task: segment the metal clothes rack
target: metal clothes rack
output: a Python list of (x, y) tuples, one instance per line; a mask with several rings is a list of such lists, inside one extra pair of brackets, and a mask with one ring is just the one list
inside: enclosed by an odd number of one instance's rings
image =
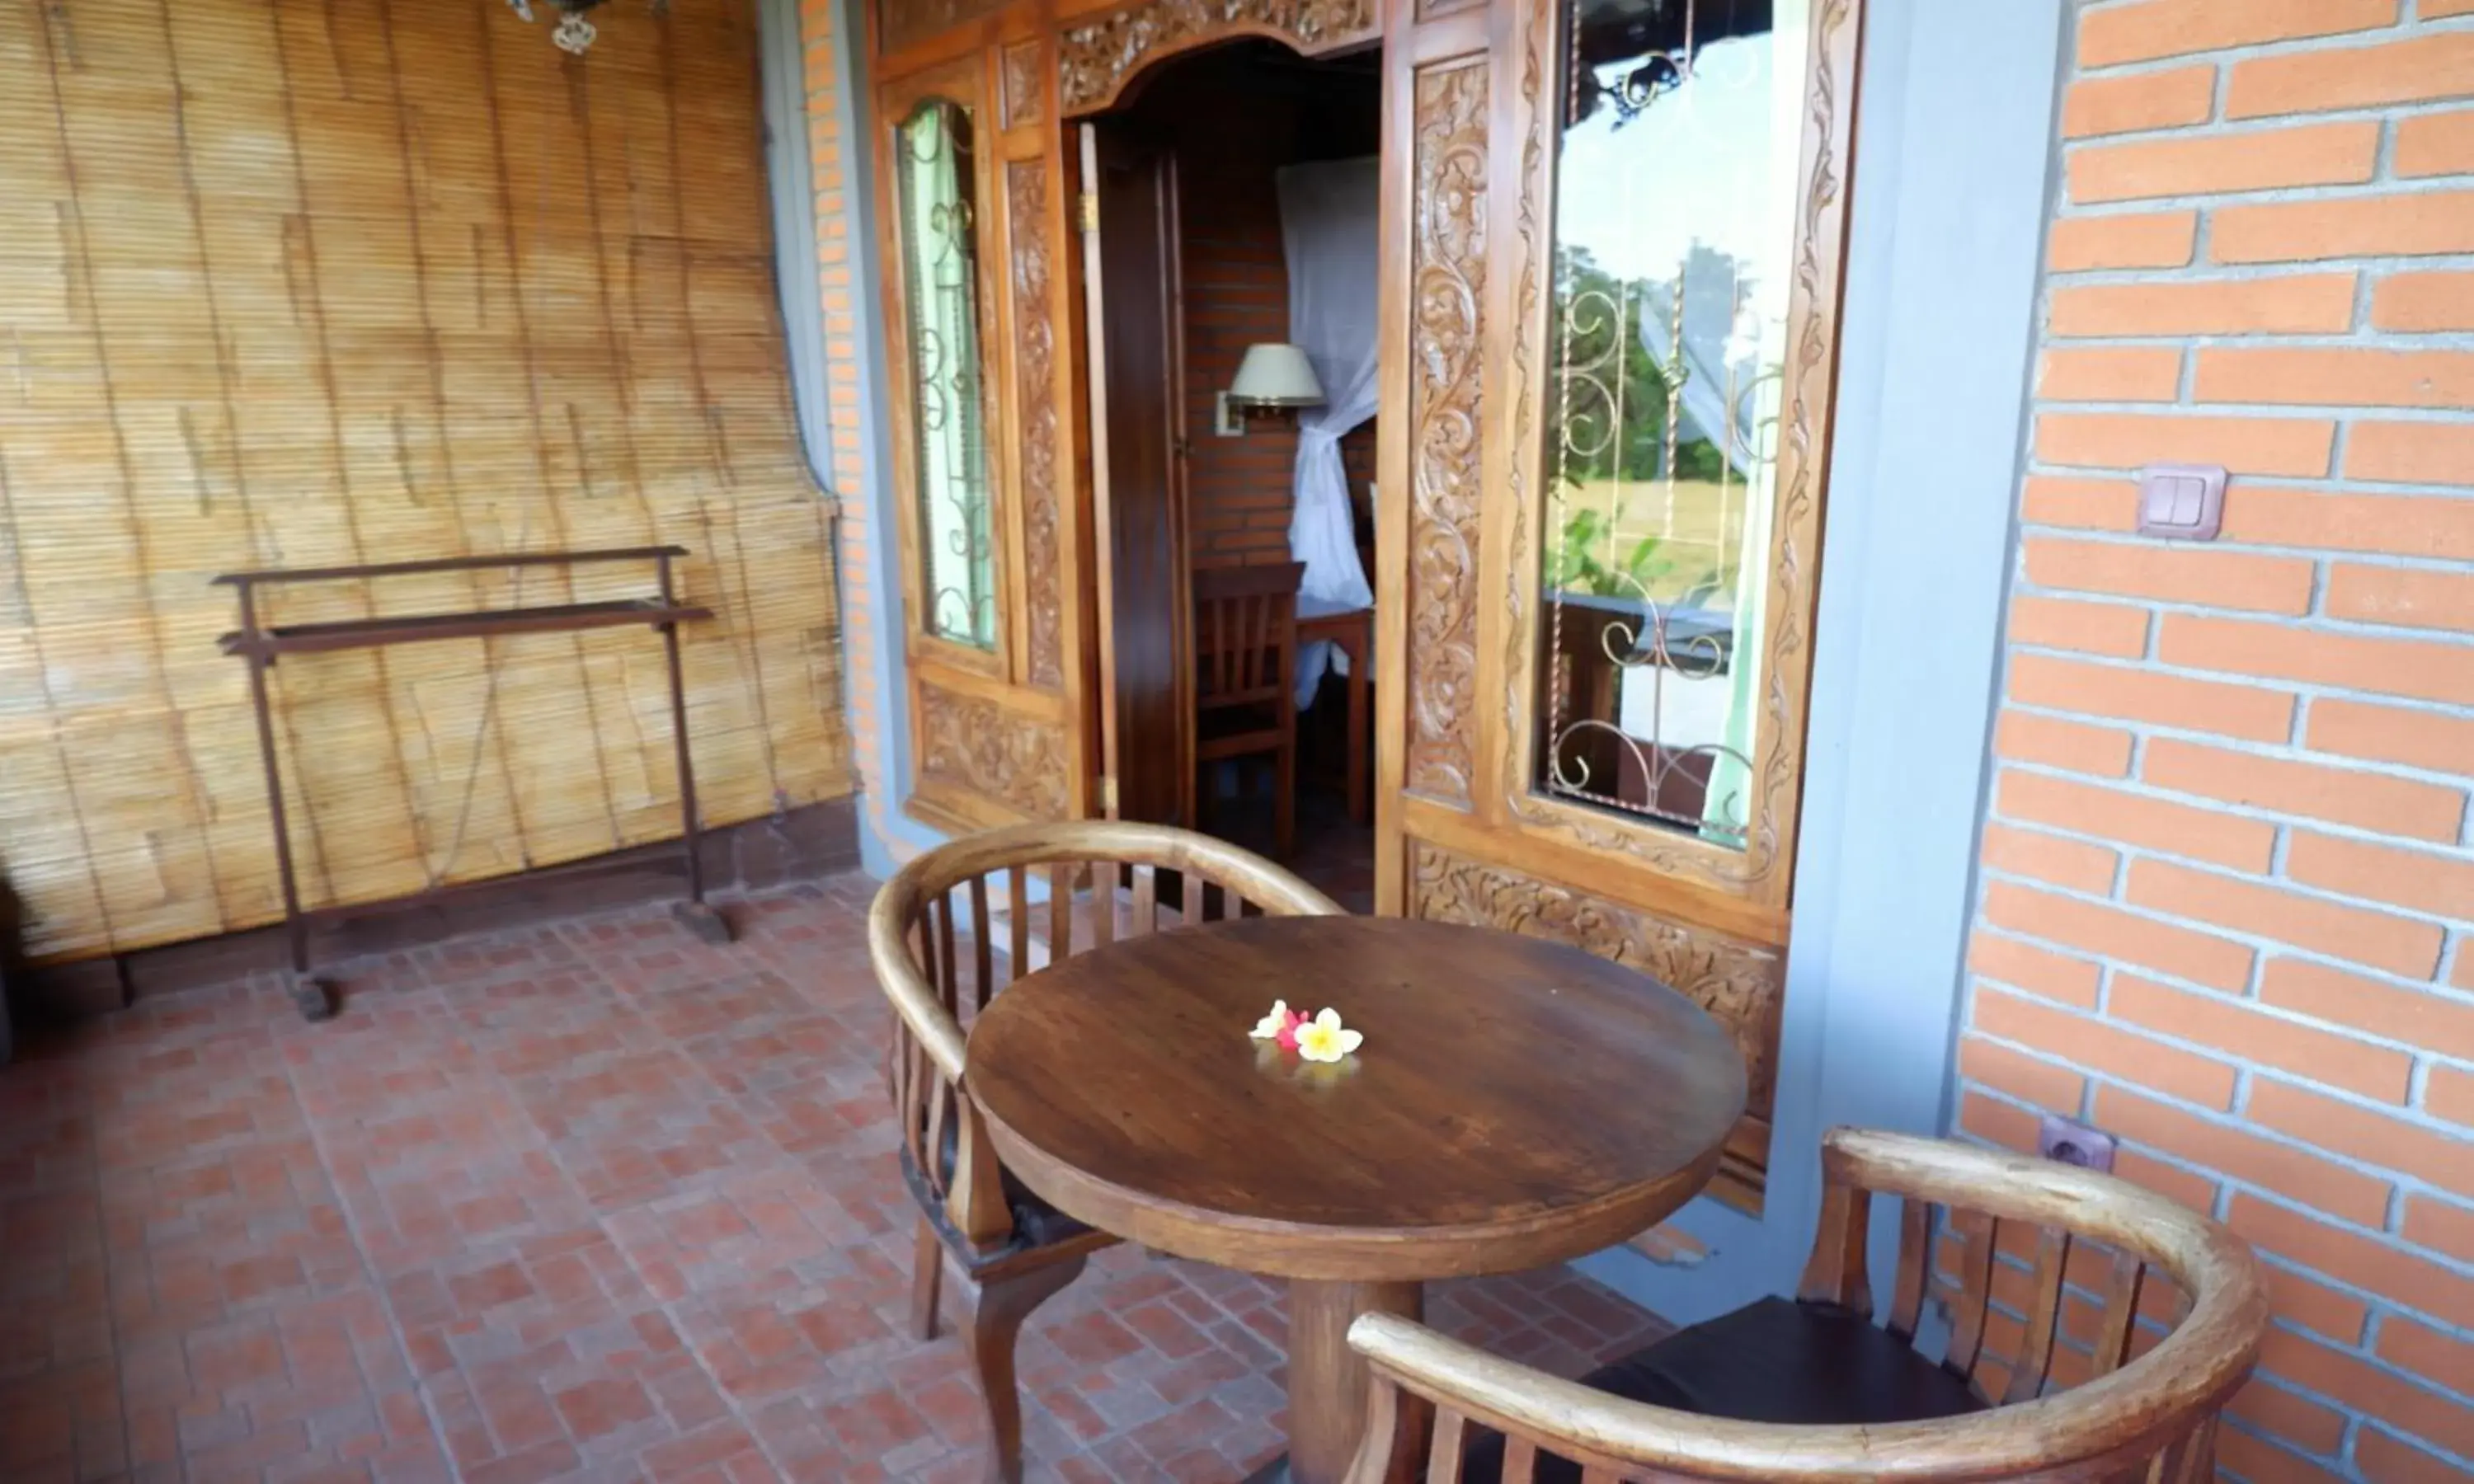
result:
[[(292, 852), (268, 679), (279, 657), (431, 641), (648, 625), (661, 633), (665, 644), (680, 796), (688, 896), (672, 909), (681, 922), (707, 943), (729, 942), (729, 925), (704, 899), (699, 816), (690, 747), (677, 625), (712, 617), (712, 610), (677, 601), (673, 562), (690, 553), (680, 545), (665, 545), (447, 559), (302, 569), (266, 569), (221, 574), (212, 581), (237, 590), (240, 629), (220, 638), (222, 651), (247, 659), (285, 911), (293, 996), (305, 1019), (329, 1019), (339, 1007), (335, 987), (312, 971), (308, 932), (317, 922), (340, 921), (378, 906), (399, 906), (447, 898), (491, 882), (443, 884), (386, 901), (303, 907)], [(656, 562), (658, 588), (654, 597), (262, 627), (257, 610), (257, 589), (268, 586), (514, 567), (560, 567), (645, 560)], [(535, 874), (545, 875), (579, 867), (557, 867)]]

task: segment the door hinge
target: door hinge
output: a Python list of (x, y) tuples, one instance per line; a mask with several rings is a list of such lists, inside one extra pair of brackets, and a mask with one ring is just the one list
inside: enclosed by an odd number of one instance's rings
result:
[(1078, 200), (1079, 228), (1085, 233), (1097, 233), (1100, 222), (1100, 203), (1096, 192), (1082, 191)]

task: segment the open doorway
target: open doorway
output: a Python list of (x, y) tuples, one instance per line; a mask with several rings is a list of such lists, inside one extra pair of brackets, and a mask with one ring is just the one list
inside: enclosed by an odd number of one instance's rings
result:
[(1161, 65), (1118, 108), (1089, 124), (1083, 142), (1085, 179), (1098, 211), (1086, 259), (1102, 599), (1104, 760), (1120, 817), (1188, 825), (1277, 857), (1353, 910), (1370, 910), (1372, 890), (1372, 543), (1381, 70), (1379, 53), (1309, 60), (1272, 41), (1245, 39)]

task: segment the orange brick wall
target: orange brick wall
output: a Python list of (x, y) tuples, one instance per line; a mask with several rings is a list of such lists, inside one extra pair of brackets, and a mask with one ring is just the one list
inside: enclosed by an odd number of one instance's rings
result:
[[(2245, 1480), (2474, 1478), (2474, 866), (2466, 803), (2474, 778), (2474, 0), (2118, 0), (2082, 7), (2061, 130), (2061, 197), (2050, 237), (2045, 332), (2026, 475), (1961, 1058), (1960, 1124), (1977, 1137), (2029, 1146), (2040, 1111), (2079, 1115), (2122, 1137), (2123, 1173), (2229, 1221), (2268, 1257), (2279, 1314), (2261, 1376), (2236, 1403), (2220, 1464)], [(2138, 538), (2131, 470), (2151, 460), (2218, 463), (2234, 470), (2221, 540), (2201, 545)]]

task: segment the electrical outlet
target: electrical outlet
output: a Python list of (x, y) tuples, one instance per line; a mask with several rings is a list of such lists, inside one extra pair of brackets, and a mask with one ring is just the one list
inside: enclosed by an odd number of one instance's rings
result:
[(2101, 1173), (2110, 1173), (2114, 1165), (2117, 1144), (2114, 1137), (2089, 1126), (2056, 1115), (2046, 1115), (2041, 1122), (2038, 1142), (2039, 1156)]

